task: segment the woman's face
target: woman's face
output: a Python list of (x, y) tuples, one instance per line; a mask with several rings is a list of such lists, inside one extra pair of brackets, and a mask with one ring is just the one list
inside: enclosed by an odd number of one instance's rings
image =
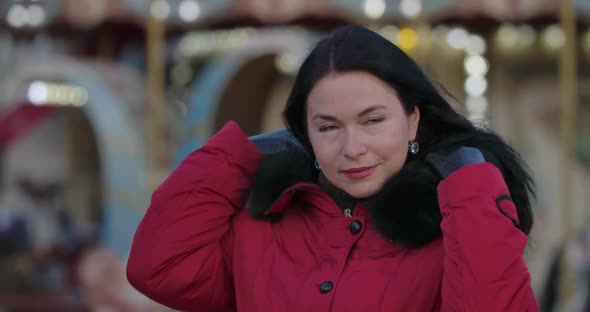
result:
[(389, 178), (399, 172), (406, 160), (409, 142), (415, 139), (420, 116), (418, 108), (408, 115), (405, 111), (395, 91), (384, 82), (367, 72), (354, 71), (342, 73), (331, 74), (321, 79), (310, 92), (307, 103), (307, 123), (309, 138), (322, 172), (331, 183), (356, 198), (366, 198), (378, 192)]

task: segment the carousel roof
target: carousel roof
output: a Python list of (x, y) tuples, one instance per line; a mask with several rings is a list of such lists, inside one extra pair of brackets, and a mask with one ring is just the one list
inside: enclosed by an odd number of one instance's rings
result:
[[(388, 23), (405, 22), (413, 19), (420, 15), (433, 22), (448, 19), (469, 19), (475, 16), (488, 18), (499, 22), (506, 21), (525, 21), (541, 17), (550, 17), (557, 18), (561, 1), (557, 0), (375, 0), (189, 0), (53, 0), (1, 0), (0, 7), (6, 25), (12, 28), (39, 28), (56, 24), (60, 24), (83, 29), (91, 28), (105, 22), (115, 22), (145, 24), (149, 14), (166, 21), (169, 26), (190, 29), (197, 27), (215, 27), (219, 25), (238, 26), (244, 24), (287, 24), (310, 20), (328, 20), (363, 23), (374, 21)], [(590, 22), (590, 0), (574, 0), (579, 19)]]

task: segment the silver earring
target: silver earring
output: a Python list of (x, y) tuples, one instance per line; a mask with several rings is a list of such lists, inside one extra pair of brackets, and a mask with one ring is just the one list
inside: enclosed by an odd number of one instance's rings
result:
[(419, 143), (415, 141), (414, 142), (410, 142), (408, 148), (410, 153), (414, 155), (418, 153), (420, 148)]
[(318, 170), (322, 169), (321, 168), (318, 161), (317, 162), (317, 158), (314, 162), (315, 168)]

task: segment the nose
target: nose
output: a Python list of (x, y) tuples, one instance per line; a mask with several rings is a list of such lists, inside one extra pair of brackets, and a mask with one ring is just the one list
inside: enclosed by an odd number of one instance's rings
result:
[(350, 159), (356, 160), (367, 151), (366, 146), (363, 142), (359, 134), (352, 131), (347, 131), (345, 136), (343, 148), (343, 152), (344, 156)]

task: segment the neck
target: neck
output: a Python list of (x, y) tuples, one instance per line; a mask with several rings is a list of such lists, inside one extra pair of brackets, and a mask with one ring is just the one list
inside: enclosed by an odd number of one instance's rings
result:
[(352, 213), (356, 204), (357, 199), (337, 187), (333, 184), (325, 177), (323, 173), (320, 172), (318, 179), (318, 181), (322, 188), (332, 199), (341, 210), (344, 211), (347, 209)]

